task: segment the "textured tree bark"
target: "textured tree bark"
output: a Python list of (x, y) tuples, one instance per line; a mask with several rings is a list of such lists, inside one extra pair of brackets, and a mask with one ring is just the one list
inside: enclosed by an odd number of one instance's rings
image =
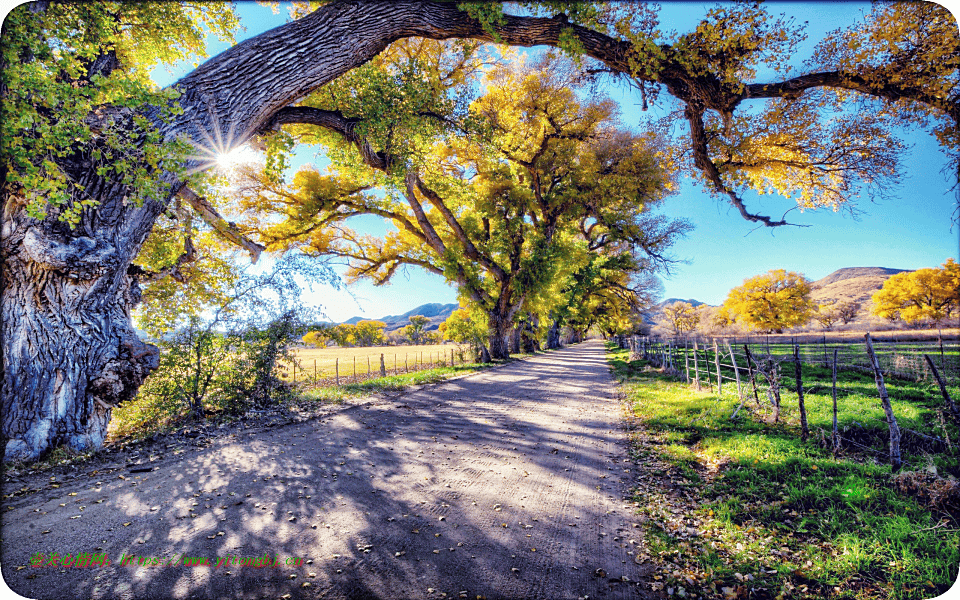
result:
[(560, 335), (561, 331), (559, 320), (554, 319), (548, 331), (547, 338), (547, 349), (557, 349), (561, 347)]
[(528, 353), (540, 352), (540, 343), (536, 335), (536, 330), (539, 326), (539, 317), (534, 314), (529, 313), (523, 325), (522, 334), (522, 351)]
[(507, 340), (510, 328), (510, 319), (505, 317), (498, 312), (494, 312), (488, 315), (488, 342), (490, 358), (503, 360), (509, 358), (509, 352)]
[(79, 228), (71, 231), (51, 217), (43, 222), (26, 216), (21, 198), (5, 197), (3, 207), (0, 312), (3, 369), (0, 391), (4, 460), (35, 459), (46, 450), (63, 444), (77, 453), (92, 450), (102, 445), (113, 406), (134, 396), (147, 374), (159, 364), (157, 348), (139, 341), (130, 321), (129, 310), (139, 302), (140, 293), (137, 279), (127, 271), (156, 216), (149, 213), (159, 207), (124, 205), (122, 191), (87, 177), (89, 191), (100, 191), (101, 207), (96, 216), (86, 215)]
[(521, 325), (517, 324), (513, 328), (510, 334), (510, 339), (511, 345), (510, 351), (515, 354), (519, 354), (521, 347)]

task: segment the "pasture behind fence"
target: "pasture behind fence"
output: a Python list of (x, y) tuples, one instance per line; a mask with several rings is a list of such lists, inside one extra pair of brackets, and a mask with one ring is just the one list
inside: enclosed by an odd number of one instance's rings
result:
[[(744, 345), (755, 356), (791, 357), (797, 345), (801, 363), (831, 368), (834, 351), (836, 351), (839, 371), (850, 370), (871, 373), (872, 367), (863, 339), (829, 339), (825, 336), (799, 336), (792, 338), (761, 336), (714, 338), (695, 336), (664, 339), (660, 338), (635, 336), (636, 344), (648, 344), (651, 349), (657, 344), (663, 344), (667, 353), (680, 353), (679, 358), (673, 358), (673, 367), (689, 353), (692, 361), (695, 352), (697, 357), (698, 374), (706, 373), (704, 360), (714, 361), (713, 343), (717, 343), (722, 354), (728, 346), (743, 354)], [(929, 355), (946, 385), (952, 388), (960, 386), (960, 340), (930, 340), (926, 341), (873, 338), (872, 343), (879, 365), (885, 376), (918, 381), (933, 381), (933, 375), (923, 355)], [(660, 356), (660, 350), (651, 350), (651, 355)]]
[[(840, 438), (836, 422), (837, 370), (869, 371), (873, 375), (890, 434), (889, 457), (896, 470), (900, 463), (900, 429), (890, 404), (884, 380), (889, 377), (934, 383), (943, 399), (943, 409), (937, 409), (943, 438), (906, 429), (904, 433), (922, 438), (938, 447), (954, 450), (944, 417), (952, 420), (960, 431), (960, 411), (955, 400), (960, 389), (960, 342), (953, 340), (920, 341), (874, 340), (868, 335), (859, 345), (850, 340), (828, 342), (825, 337), (803, 343), (793, 340), (762, 338), (702, 338), (698, 337), (665, 339), (633, 336), (627, 339), (633, 357), (645, 359), (656, 366), (683, 378), (698, 390), (707, 390), (720, 396), (735, 392), (740, 402), (730, 417), (735, 420), (746, 403), (751, 400), (758, 410), (768, 411), (774, 423), (780, 420), (781, 394), (788, 381), (794, 384), (802, 438), (810, 436), (804, 402), (804, 385), (801, 364), (824, 367), (831, 370), (834, 418), (831, 444), (834, 452), (838, 451)], [(823, 381), (815, 381), (814, 388), (825, 386)], [(822, 442), (827, 442), (821, 429)], [(858, 445), (853, 439), (844, 441)]]
[(306, 383), (320, 386), (341, 385), (394, 375), (419, 371), (441, 367), (461, 365), (470, 362), (469, 350), (462, 346), (453, 346), (446, 348), (430, 348), (423, 350), (412, 350), (405, 346), (401, 352), (388, 346), (380, 348), (371, 348), (373, 352), (321, 358), (297, 355), (291, 360), (278, 365), (278, 375), (281, 379), (294, 383)]

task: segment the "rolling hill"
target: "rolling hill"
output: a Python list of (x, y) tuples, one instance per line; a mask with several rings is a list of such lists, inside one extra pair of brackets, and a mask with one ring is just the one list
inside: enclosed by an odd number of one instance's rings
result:
[(409, 316), (420, 315), (430, 318), (430, 323), (424, 328), (427, 330), (436, 330), (442, 322), (446, 320), (452, 312), (458, 308), (458, 304), (454, 303), (449, 304), (429, 303), (417, 307), (400, 315), (390, 315), (378, 318), (362, 317), (352, 317), (343, 323), (355, 324), (360, 321), (365, 320), (378, 320), (386, 323), (385, 332), (391, 332), (397, 330), (409, 324)]
[(852, 267), (839, 269), (812, 283), (814, 288), (810, 298), (818, 302), (833, 300), (840, 302), (859, 302), (861, 307), (855, 322), (859, 322), (870, 318), (871, 298), (874, 293), (881, 288), (886, 280), (893, 275), (908, 270), (879, 267)]

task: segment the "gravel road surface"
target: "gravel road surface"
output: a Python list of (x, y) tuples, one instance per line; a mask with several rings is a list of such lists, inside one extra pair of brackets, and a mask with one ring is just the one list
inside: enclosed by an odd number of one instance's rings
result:
[[(3, 501), (1, 557), (3, 576), (10, 588), (29, 598), (249, 598), (515, 599), (642, 598), (637, 582), (648, 573), (632, 559), (638, 530), (633, 527), (632, 505), (624, 499), (630, 471), (621, 409), (600, 341), (592, 341), (444, 383), (339, 408), (323, 417), (280, 427), (225, 436), (208, 447), (172, 456), (154, 456), (152, 472), (87, 472), (59, 487)], [(110, 566), (29, 566), (38, 552), (46, 556), (106, 555)], [(277, 566), (255, 566), (264, 556)], [(205, 557), (210, 564), (183, 565)]]

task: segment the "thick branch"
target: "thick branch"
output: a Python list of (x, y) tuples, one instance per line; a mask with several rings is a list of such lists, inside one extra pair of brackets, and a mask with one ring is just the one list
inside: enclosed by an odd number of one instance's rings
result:
[(737, 208), (744, 219), (760, 223), (765, 226), (773, 227), (792, 225), (783, 220), (775, 221), (771, 217), (753, 214), (747, 210), (741, 198), (724, 184), (720, 172), (709, 156), (707, 145), (707, 137), (704, 124), (702, 111), (698, 111), (689, 106), (684, 113), (691, 127), (691, 140), (695, 166), (701, 170), (707, 179), (714, 187), (717, 192), (727, 195), (732, 205)]
[(382, 152), (376, 151), (365, 138), (358, 135), (355, 131), (355, 127), (359, 120), (355, 119), (348, 119), (338, 112), (308, 107), (290, 106), (280, 110), (263, 126), (262, 131), (276, 130), (283, 124), (311, 124), (339, 134), (358, 148), (365, 164), (380, 171), (388, 171), (392, 162), (391, 157)]
[(500, 266), (488, 257), (480, 253), (460, 224), (456, 217), (438, 194), (424, 184), (418, 175), (414, 175), (417, 189), (426, 198), (439, 210), (463, 248), (466, 257), (479, 263), (493, 274), (499, 280), (503, 280), (507, 275)]
[(241, 234), (236, 225), (225, 220), (207, 200), (201, 197), (184, 185), (178, 190), (177, 195), (191, 205), (204, 221), (212, 227), (221, 235), (231, 242), (247, 250), (250, 254), (252, 262), (256, 263), (264, 247), (248, 239)]

